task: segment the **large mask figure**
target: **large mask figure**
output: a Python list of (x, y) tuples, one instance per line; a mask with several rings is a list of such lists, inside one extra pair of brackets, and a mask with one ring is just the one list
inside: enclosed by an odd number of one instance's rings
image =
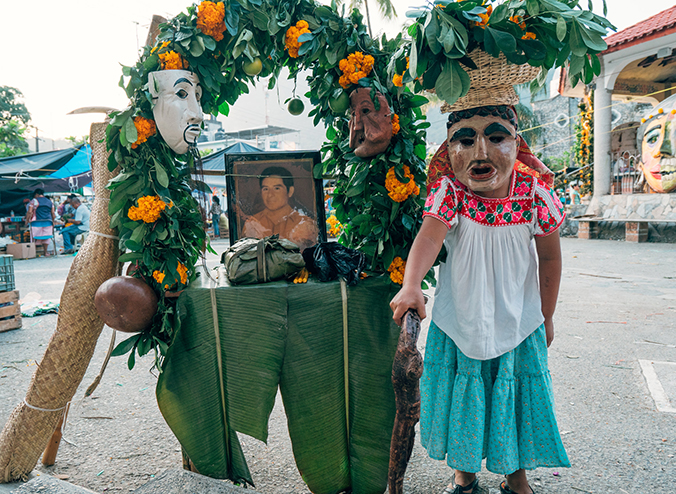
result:
[(495, 115), (491, 114), (484, 116), (477, 114), (472, 115), (475, 111), (458, 112), (466, 115), (454, 119), (452, 115), (448, 125), (448, 144), (449, 159), (456, 178), (473, 191), (487, 197), (505, 197), (509, 194), (510, 179), (518, 153), (518, 140), (515, 125), (516, 117), (508, 113), (511, 109), (503, 107), (504, 115)]
[(374, 156), (386, 150), (390, 143), (392, 136), (392, 129), (391, 112), (386, 97), (380, 93), (376, 93), (380, 106), (377, 111), (371, 97), (369, 88), (361, 88), (352, 92), (350, 99), (351, 116), (349, 124), (350, 139), (349, 144), (357, 157), (366, 158)]
[(185, 154), (188, 150), (190, 145), (194, 145), (201, 132), (200, 125), (204, 119), (200, 103), (202, 91), (198, 76), (194, 73), (186, 70), (163, 70), (149, 73), (148, 83), (150, 92), (154, 101), (153, 114), (159, 133), (172, 150), (179, 154)]
[(646, 182), (657, 193), (668, 193), (676, 190), (676, 94), (655, 106), (643, 120), (637, 134), (638, 147), (641, 153), (641, 166)]

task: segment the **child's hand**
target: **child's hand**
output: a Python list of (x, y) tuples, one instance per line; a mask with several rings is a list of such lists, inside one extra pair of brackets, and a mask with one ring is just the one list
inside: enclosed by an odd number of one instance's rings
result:
[(416, 310), (421, 320), (426, 317), (425, 306), (425, 302), (422, 290), (419, 286), (404, 285), (390, 303), (390, 306), (393, 311), (393, 318), (396, 324), (401, 326), (404, 315), (410, 309)]
[(544, 325), (545, 325), (547, 346), (548, 348), (551, 344), (554, 338), (554, 328), (553, 321), (550, 317), (549, 319), (545, 319)]

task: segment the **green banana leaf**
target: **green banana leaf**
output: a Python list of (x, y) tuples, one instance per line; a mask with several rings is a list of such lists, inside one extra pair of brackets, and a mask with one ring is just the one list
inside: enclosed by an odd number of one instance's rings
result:
[(305, 482), (314, 494), (332, 494), (347, 490), (360, 494), (381, 493), (386, 490), (390, 439), (396, 410), (391, 381), (391, 368), (400, 329), (392, 323), (389, 301), (397, 289), (387, 277), (370, 277), (347, 289), (348, 313), (349, 437), (347, 426), (343, 347), (343, 306), (339, 282), (298, 284), (276, 282), (256, 285), (228, 286), (222, 271), (219, 286), (213, 290), (216, 301), (222, 368), (220, 373), (209, 279), (199, 280), (181, 294), (178, 306), (181, 325), (166, 357), (156, 390), (159, 407), (167, 422), (201, 474), (253, 484), (235, 430), (266, 442), (269, 416), (280, 386), (296, 463)]

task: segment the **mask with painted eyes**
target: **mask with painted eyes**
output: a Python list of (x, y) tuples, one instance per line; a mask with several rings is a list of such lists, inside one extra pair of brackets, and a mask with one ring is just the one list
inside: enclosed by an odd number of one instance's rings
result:
[(149, 90), (154, 101), (153, 114), (159, 133), (172, 150), (178, 154), (185, 154), (188, 150), (190, 145), (194, 145), (201, 132), (200, 125), (204, 119), (200, 103), (202, 91), (198, 76), (194, 73), (186, 70), (165, 70), (149, 73), (148, 82)]
[(376, 96), (380, 105), (377, 111), (371, 97), (369, 88), (361, 88), (352, 92), (350, 99), (351, 116), (349, 124), (349, 144), (356, 156), (363, 158), (372, 157), (385, 151), (389, 145), (392, 137), (392, 125), (390, 109), (386, 97), (377, 91)]
[(456, 178), (474, 192), (485, 197), (506, 197), (509, 193), (510, 180), (515, 163), (518, 149), (516, 130), (510, 122), (498, 116), (480, 116), (476, 115), (470, 118), (464, 118), (453, 124), (448, 130), (448, 148), (450, 164)]
[(639, 149), (641, 150), (641, 165), (643, 174), (648, 185), (657, 193), (668, 193), (676, 190), (676, 95), (668, 98), (654, 107), (646, 117), (638, 130), (637, 136)]

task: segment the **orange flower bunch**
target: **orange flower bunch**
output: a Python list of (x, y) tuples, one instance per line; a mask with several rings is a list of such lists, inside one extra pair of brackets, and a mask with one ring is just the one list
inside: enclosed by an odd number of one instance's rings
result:
[(480, 27), (484, 30), (486, 26), (492, 13), (492, 7), (493, 6), (489, 5), (485, 8), (487, 9), (486, 13), (482, 14), (478, 14), (481, 19), (482, 19), (481, 22), (471, 22), (471, 25)]
[(335, 215), (331, 215), (326, 221), (329, 226), (329, 236), (334, 237), (334, 238), (339, 236), (343, 228), (342, 224), (338, 220)]
[(157, 283), (161, 285), (165, 277), (165, 273), (158, 270), (154, 270), (152, 275), (155, 280), (157, 281)]
[(395, 112), (392, 117), (391, 122), (392, 120), (392, 134), (395, 135), (400, 131), (399, 116)]
[(156, 46), (151, 49), (151, 54), (159, 50), (163, 50), (165, 48), (170, 45), (170, 41), (166, 41)]
[[(393, 77), (392, 81), (394, 86), (397, 87), (403, 87), (403, 72), (400, 76), (400, 74), (395, 74)], [(408, 69), (410, 64), (409, 59), (409, 57), (406, 57), (407, 64), (406, 65), (406, 69)]]
[(294, 58), (298, 58), (299, 54), (298, 50), (303, 43), (299, 43), (298, 39), (302, 34), (311, 32), (309, 29), (309, 24), (303, 20), (297, 22), (295, 26), (291, 26), (287, 29), (285, 37), (285, 47), (288, 51), (290, 57)]
[(394, 167), (391, 167), (386, 174), (385, 186), (388, 191), (388, 196), (394, 201), (399, 203), (404, 201), (411, 195), (418, 195), (420, 191), (419, 187), (415, 182), (413, 174), (410, 172), (410, 168), (406, 165), (404, 165), (404, 175), (409, 179), (408, 183), (403, 183), (399, 181), (395, 173)]
[(135, 128), (136, 128), (138, 137), (136, 141), (130, 145), (134, 149), (138, 147), (141, 144), (147, 141), (148, 138), (156, 134), (156, 125), (154, 120), (148, 119), (141, 116), (138, 116), (133, 119)]
[(187, 284), (188, 279), (187, 272), (187, 267), (180, 262), (178, 262), (177, 269), (178, 274), (179, 273), (180, 277), (180, 281), (183, 285)]
[(168, 52), (159, 54), (160, 61), (162, 70), (178, 70), (187, 69), (189, 66), (188, 61), (183, 58), (180, 54), (172, 50)]
[(145, 196), (138, 199), (138, 206), (132, 206), (128, 212), (128, 217), (133, 221), (142, 221), (146, 223), (153, 223), (158, 220), (161, 215), (162, 211), (166, 208), (167, 204), (161, 200), (159, 196)]
[(390, 278), (393, 282), (401, 285), (403, 282), (406, 264), (406, 262), (401, 257), (397, 256), (394, 259), (388, 269), (388, 271), (390, 274)]
[(520, 28), (525, 31), (526, 29), (526, 25), (522, 16), (516, 15), (514, 15), (509, 18), (510, 21), (515, 23), (515, 24), (519, 25)]
[(536, 34), (532, 32), (527, 32), (525, 33), (524, 33), (521, 39), (527, 40), (530, 39), (532, 40), (536, 39)]
[(196, 27), (201, 30), (203, 34), (213, 37), (215, 41), (219, 41), (223, 39), (223, 33), (226, 29), (224, 21), (225, 8), (224, 3), (220, 2), (203, 1), (198, 7), (197, 22)]
[(361, 78), (366, 77), (371, 73), (375, 61), (373, 56), (369, 55), (365, 55), (361, 52), (356, 52), (351, 54), (345, 59), (340, 60), (339, 64), (339, 68), (343, 73), (339, 80), (340, 85), (346, 90), (351, 84), (357, 84)]

